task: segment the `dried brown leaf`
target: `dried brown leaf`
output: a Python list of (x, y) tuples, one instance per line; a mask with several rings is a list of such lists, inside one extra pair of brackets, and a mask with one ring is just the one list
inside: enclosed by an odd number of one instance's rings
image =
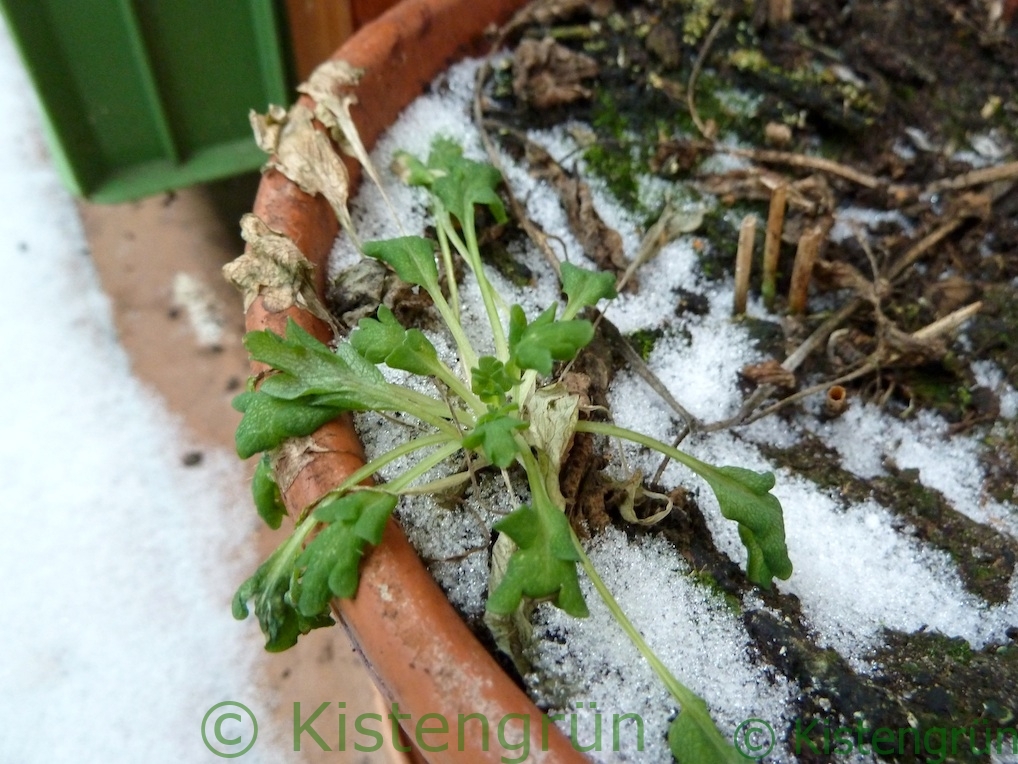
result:
[[(626, 271), (629, 265), (624, 253), (622, 239), (618, 232), (606, 224), (597, 212), (589, 186), (577, 177), (569, 173), (542, 148), (531, 142), (527, 144), (527, 157), (535, 176), (547, 180), (557, 192), (563, 204), (571, 230), (583, 248), (586, 255), (597, 264), (600, 269), (612, 272), (618, 276)], [(630, 279), (630, 285), (634, 286), (634, 279)]]
[(345, 166), (325, 133), (314, 126), (311, 111), (300, 103), (292, 107), (281, 124), (276, 122), (271, 112), (266, 119), (251, 118), (259, 145), (270, 145), (274, 139), (273, 156), (268, 165), (278, 170), (308, 194), (321, 194), (326, 198), (343, 227), (357, 244), (357, 240), (347, 206), (349, 191), (349, 177)]
[(263, 221), (253, 214), (246, 214), (241, 221), (241, 233), (248, 245), (246, 253), (223, 267), (223, 275), (242, 293), (245, 311), (260, 294), (268, 311), (278, 312), (295, 305), (301, 306), (333, 326), (333, 319), (316, 294), (312, 282), (313, 267), (290, 237), (271, 230)]
[(597, 62), (588, 56), (561, 45), (551, 38), (545, 38), (539, 41), (527, 37), (518, 45), (513, 57), (513, 92), (519, 100), (540, 110), (588, 99), (592, 96), (592, 90), (581, 83), (596, 76), (599, 70)]

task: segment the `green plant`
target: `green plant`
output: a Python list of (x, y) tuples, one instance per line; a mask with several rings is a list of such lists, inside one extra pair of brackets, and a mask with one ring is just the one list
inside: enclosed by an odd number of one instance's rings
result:
[[(627, 439), (668, 455), (702, 477), (714, 491), (724, 516), (736, 522), (749, 555), (748, 578), (764, 587), (791, 574), (780, 504), (770, 492), (774, 476), (735, 467), (714, 467), (654, 439), (614, 425), (580, 419), (575, 397), (547, 383), (557, 362), (568, 362), (595, 337), (591, 322), (577, 317), (583, 309), (615, 296), (615, 276), (561, 264), (564, 309), (554, 304), (531, 321), (519, 305), (510, 306), (506, 325), (496, 295), (482, 267), (475, 224), (475, 206), (486, 206), (498, 222), (507, 219), (497, 188), (502, 178), (493, 167), (466, 159), (456, 143), (438, 138), (426, 163), (402, 153), (396, 167), (404, 181), (428, 189), (438, 242), (413, 235), (363, 244), (363, 254), (387, 263), (403, 281), (427, 290), (455, 342), (465, 379), (443, 360), (423, 331), (402, 326), (388, 308), (380, 307), (375, 318), (364, 318), (348, 339), (331, 350), (291, 322), (284, 338), (266, 331), (248, 333), (245, 343), (252, 356), (274, 370), (234, 402), (244, 415), (236, 434), (241, 457), (272, 451), (290, 437), (306, 435), (344, 411), (405, 412), (431, 427), (433, 434), (410, 441), (370, 461), (299, 518), (293, 533), (237, 592), (232, 608), (237, 619), (246, 617), (251, 599), (271, 652), (286, 649), (311, 629), (330, 624), (329, 599), (356, 595), (359, 562), (366, 544), (377, 544), (402, 491), (461, 449), (469, 453), (471, 469), (522, 467), (532, 498), (493, 526), (513, 543), (505, 572), (488, 596), (487, 611), (504, 616), (516, 613), (526, 600), (547, 600), (577, 618), (588, 614), (576, 569), (581, 566), (617, 620), (682, 707), (668, 735), (674, 754), (687, 762), (717, 763), (743, 760), (712, 724), (705, 702), (679, 682), (648, 647), (593, 568), (564, 513), (557, 470), (574, 431)], [(460, 301), (455, 278), (447, 278), (448, 299), (441, 289), (438, 262), (452, 275), (454, 254), (461, 258), (477, 280), (490, 326), (494, 355), (479, 355), (467, 337), (460, 320)], [(284, 514), (266, 457), (255, 475), (254, 491), (259, 513), (273, 527), (278, 527)], [(433, 379), (443, 391), (439, 398), (386, 382), (377, 364)], [(361, 487), (361, 482), (396, 459), (416, 451), (426, 452), (412, 468), (379, 487)], [(431, 485), (437, 491), (448, 479)]]

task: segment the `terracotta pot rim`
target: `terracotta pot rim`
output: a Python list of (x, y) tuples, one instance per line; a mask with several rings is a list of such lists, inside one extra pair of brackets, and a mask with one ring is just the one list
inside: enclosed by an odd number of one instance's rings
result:
[[(477, 736), (467, 737), (461, 747), (454, 733), (446, 738), (448, 749), (424, 754), (429, 762), (493, 762), (519, 757), (521, 750), (501, 748), (495, 727), (507, 717), (515, 719), (509, 726), (528, 718), (531, 758), (546, 762), (587, 762), (504, 672), (464, 624), (426, 570), (395, 521), (390, 522), (381, 544), (365, 556), (357, 598), (332, 604), (373, 673), (383, 693), (412, 719), (401, 721), (413, 741), (413, 725), (425, 714), (442, 714), (454, 732), (458, 715), (483, 714), (491, 728), (486, 752)], [(477, 44), (488, 25), (505, 22), (526, 0), (406, 0), (360, 30), (332, 56), (364, 69), (352, 115), (366, 145), (372, 147), (380, 134), (441, 70)], [(317, 292), (324, 292), (326, 263), (338, 230), (336, 219), (325, 198), (309, 196), (275, 169), (264, 173), (253, 210), (272, 230), (288, 235), (315, 266)], [(313, 433), (315, 448), (307, 452), (307, 461), (283, 496), (292, 517), (330, 490), (364, 462), (359, 445), (351, 446), (352, 418), (345, 416)], [(280, 333), (290, 317), (321, 340), (331, 340), (328, 325), (300, 308), (271, 313), (259, 298), (247, 309), (247, 330), (269, 329)], [(346, 159), (354, 183), (360, 171)]]

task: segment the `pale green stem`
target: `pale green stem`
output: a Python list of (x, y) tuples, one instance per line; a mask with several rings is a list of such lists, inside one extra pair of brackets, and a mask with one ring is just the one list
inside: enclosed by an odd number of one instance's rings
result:
[(421, 459), (415, 466), (384, 485), (383, 490), (397, 494), (419, 477), (423, 475), (454, 454), (463, 447), (457, 439), (438, 449), (433, 453)]
[(477, 356), (462, 327), (461, 322), (439, 290), (431, 294), (435, 306), (453, 337), (462, 363), (468, 371), (477, 366)]
[(468, 220), (463, 222), (467, 248), (472, 254), (475, 273), (492, 330), (497, 358), (505, 363), (509, 357), (508, 345), (504, 328), (494, 300), (494, 291), (484, 272), (480, 256), (473, 216), (473, 209), (469, 207), (466, 212)]
[[(697, 696), (677, 679), (656, 655), (630, 620), (600, 577), (579, 541), (574, 532), (572, 532), (573, 543), (580, 557), (580, 564), (614, 618), (672, 695), (681, 704), (683, 713), (700, 714), (694, 701)], [(713, 726), (713, 721), (708, 718), (703, 722)]]
[(487, 408), (484, 404), (447, 365), (440, 361), (435, 369), (435, 375), (449, 386), (454, 393), (476, 413), (483, 414)]
[(686, 453), (664, 443), (654, 438), (633, 430), (606, 423), (586, 421), (582, 420), (577, 423), (576, 432), (586, 432), (624, 439), (643, 445), (666, 455), (684, 465), (701, 476), (713, 475), (721, 475), (716, 468)]
[[(349, 476), (329, 494), (341, 494), (357, 485), (377, 472), (388, 464), (408, 454), (418, 450), (451, 442), (450, 436), (445, 433), (437, 433), (432, 435), (416, 438), (398, 446), (367, 463)], [(458, 440), (453, 440), (454, 443), (458, 446)]]
[(444, 227), (437, 225), (437, 234), (447, 280), (450, 297), (450, 304), (453, 313), (459, 318), (461, 314), (459, 295), (449, 243)]

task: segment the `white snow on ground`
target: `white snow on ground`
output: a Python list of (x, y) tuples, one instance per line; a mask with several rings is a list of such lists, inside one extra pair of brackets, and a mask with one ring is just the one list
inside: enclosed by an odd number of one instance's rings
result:
[[(881, 629), (930, 630), (967, 639), (976, 647), (1004, 639), (1007, 627), (1018, 622), (1018, 595), (993, 608), (966, 590), (949, 555), (897, 530), (891, 511), (871, 501), (852, 506), (803, 478), (766, 462), (757, 443), (789, 447), (810, 432), (840, 454), (843, 467), (863, 478), (884, 474), (888, 460), (915, 471), (923, 485), (941, 492), (960, 513), (1018, 537), (1016, 509), (983, 496), (978, 436), (947, 438), (947, 424), (929, 412), (904, 422), (855, 401), (843, 418), (823, 424), (810, 413), (815, 406), (808, 401), (796, 427), (772, 417), (739, 431), (688, 437), (681, 447), (704, 461), (777, 472), (774, 493), (783, 504), (789, 552), (796, 572), (777, 588), (800, 598), (807, 623), (820, 645), (837, 648), (858, 670), (870, 670), (866, 655), (879, 643)], [(663, 541), (627, 545), (621, 532), (610, 531), (590, 544), (589, 554), (626, 612), (676, 676), (705, 698), (725, 735), (750, 716), (764, 719), (781, 733), (790, 726), (796, 689), (751, 657), (751, 642), (739, 619), (718, 595), (701, 585)], [(536, 647), (541, 700), (566, 717), (565, 732), (576, 713), (579, 743), (592, 741), (594, 712), (577, 704), (595, 702), (603, 716), (601, 760), (670, 761), (662, 735), (676, 707), (610, 616), (582, 575), (591, 617), (575, 620), (548, 606), (538, 608), (537, 631), (548, 638)], [(675, 320), (670, 290), (679, 286), (708, 294), (709, 312), (701, 317), (687, 315), (656, 344), (648, 364), (689, 411), (709, 422), (727, 418), (742, 405), (736, 375), (745, 365), (762, 360), (745, 329), (731, 319), (733, 283), (699, 281), (692, 235), (671, 243), (638, 273), (641, 282), (659, 291), (619, 298), (605, 313), (623, 331), (666, 326)], [(406, 234), (424, 231), (422, 194), (396, 183), (387, 171), (394, 150), (406, 149), (425, 160), (432, 136), (440, 133), (464, 143), (467, 155), (480, 158), (480, 143), (470, 124), (468, 104), (476, 64), (464, 63), (448, 73), (448, 87), (419, 99), (381, 141), (373, 156), (398, 207), (414, 211), (402, 217)], [(400, 509), (411, 538), (431, 559), (461, 554), (479, 541), (476, 513), (492, 515), (474, 504), (475, 515), (462, 511), (459, 526), (450, 512), (425, 502)], [(679, 428), (674, 414), (637, 376), (623, 372), (616, 378), (610, 397), (615, 422), (670, 442)], [(504, 156), (506, 177), (534, 219), (574, 263), (591, 268), (569, 230), (556, 195), (530, 177), (525, 169)], [(734, 524), (724, 519), (709, 488), (673, 462), (662, 481), (694, 490), (718, 546), (743, 566), (747, 558)], [(482, 551), (457, 575), (454, 561), (432, 567), (453, 600), (468, 612), (480, 613), (486, 575)], [(537, 274), (537, 288), (517, 288), (491, 275), (505, 303), (520, 302), (531, 316), (559, 297), (541, 255), (530, 249), (517, 255)], [(363, 239), (401, 235), (371, 187), (363, 191), (352, 209)], [(648, 740), (644, 755), (611, 752), (611, 719), (613, 714), (638, 713), (645, 719)], [(593, 188), (600, 213), (621, 234), (630, 258), (641, 237), (637, 222), (611, 205), (604, 189)], [(1015, 417), (1018, 398), (994, 363), (982, 362), (975, 368), (978, 380), (998, 392), (1003, 417)], [(555, 157), (578, 156), (566, 132), (533, 134)], [(652, 475), (661, 458), (629, 446), (620, 449), (628, 467)], [(850, 208), (839, 213), (844, 233), (883, 219)], [(382, 435), (364, 419), (369, 456), (392, 445), (393, 432)], [(332, 269), (350, 264), (356, 253), (341, 239)], [(774, 760), (793, 761), (791, 753), (776, 751)], [(751, 315), (766, 316), (761, 304), (752, 303)], [(470, 278), (461, 293), (477, 294)]]
[[(255, 634), (232, 619), (229, 606), (233, 588), (255, 564), (242, 546), (257, 521), (246, 496), (230, 493), (241, 482), (241, 466), (231, 453), (207, 451), (201, 465), (185, 469), (179, 459), (190, 448), (162, 404), (131, 375), (128, 360), (115, 335), (108, 301), (100, 289), (71, 197), (61, 186), (42, 143), (38, 109), (4, 26), (0, 24), (0, 140), (6, 149), (0, 196), (0, 279), (4, 292), (0, 323), (0, 394), (3, 398), (0, 499), (0, 761), (13, 764), (219, 761), (203, 745), (200, 729), (204, 713), (218, 701), (237, 700), (259, 712), (252, 662), (261, 647)], [(272, 761), (271, 735), (265, 731), (245, 761)], [(229, 721), (221, 729), (226, 737), (234, 733)]]

